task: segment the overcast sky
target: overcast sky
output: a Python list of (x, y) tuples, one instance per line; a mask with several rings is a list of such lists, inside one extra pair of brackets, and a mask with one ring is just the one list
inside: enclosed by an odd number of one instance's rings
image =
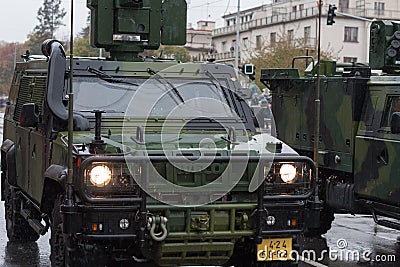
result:
[[(0, 41), (15, 42), (23, 42), (27, 39), (27, 35), (34, 30), (33, 29), (38, 22), (36, 18), (38, 9), (42, 6), (44, 0), (4, 0), (0, 9)], [(197, 20), (213, 20), (217, 22), (217, 26), (223, 26), (223, 20), (220, 18), (225, 14), (236, 12), (238, 0), (187, 0), (188, 6), (188, 20), (195, 28)], [(89, 10), (86, 6), (87, 0), (74, 0), (74, 36), (84, 27)], [(70, 23), (70, 11), (71, 0), (62, 0), (62, 4), (67, 13), (64, 19), (65, 26), (59, 29), (56, 35), (58, 38), (68, 40), (70, 35), (69, 27)], [(270, 2), (270, 0), (241, 0), (241, 10), (265, 4)]]

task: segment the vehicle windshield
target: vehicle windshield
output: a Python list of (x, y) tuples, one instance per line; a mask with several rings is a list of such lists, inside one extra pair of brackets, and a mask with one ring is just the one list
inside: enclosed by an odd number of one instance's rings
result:
[[(131, 103), (129, 113), (140, 116), (161, 117), (167, 117), (171, 118), (176, 117), (182, 118), (189, 117), (208, 117), (212, 116), (223, 117), (229, 116), (230, 110), (227, 92), (222, 91), (219, 87), (208, 80), (173, 80), (168, 84), (164, 84), (154, 79), (145, 83), (135, 95)], [(174, 87), (179, 95), (173, 93), (172, 86)]]
[[(130, 101), (137, 89), (137, 86), (121, 83), (111, 83), (96, 77), (84, 77), (74, 76), (74, 111), (80, 112), (85, 111), (99, 110), (112, 111), (115, 113), (124, 113)], [(135, 79), (131, 78), (126, 80), (132, 83), (141, 84), (145, 82), (145, 79)]]
[(94, 116), (88, 113), (97, 110), (105, 111), (104, 117), (123, 117), (128, 121), (134, 120), (155, 121), (169, 121), (169, 126), (180, 121), (190, 124), (190, 127), (203, 127), (207, 122), (211, 128), (218, 124), (229, 124), (229, 127), (239, 128), (254, 129), (254, 114), (242, 95), (242, 86), (237, 77), (237, 73), (232, 67), (221, 64), (209, 64), (177, 64), (158, 72), (149, 67), (147, 71), (149, 78), (112, 76), (108, 73), (93, 68), (89, 70), (87, 76), (74, 76), (74, 111), (84, 113), (83, 116)]
[[(148, 117), (186, 117), (190, 112), (190, 117), (208, 117), (211, 115), (219, 117), (225, 117), (232, 113), (230, 108), (231, 104), (228, 99), (231, 95), (228, 89), (222, 87), (222, 89), (216, 84), (206, 79), (185, 80), (169, 79), (167, 84), (162, 80), (129, 78), (123, 79), (131, 83), (137, 84), (138, 86), (122, 83), (111, 83), (100, 79), (96, 77), (75, 77), (74, 86), (74, 111), (81, 112), (99, 110), (109, 111), (107, 115), (122, 115), (128, 113), (129, 116)], [(172, 85), (177, 91), (182, 98), (182, 100), (173, 93)], [(185, 112), (179, 112), (182, 108), (183, 105)]]

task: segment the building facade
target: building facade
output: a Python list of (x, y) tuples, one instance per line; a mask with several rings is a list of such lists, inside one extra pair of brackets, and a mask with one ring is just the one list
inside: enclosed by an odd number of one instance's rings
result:
[(208, 59), (210, 54), (213, 53), (212, 40), (212, 33), (215, 28), (215, 21), (202, 21), (197, 21), (197, 28), (189, 27), (186, 31), (186, 45), (184, 46), (188, 51), (192, 61), (204, 61)]
[[(318, 23), (318, 11), (317, 0), (274, 0), (273, 3), (246, 10), (240, 11), (240, 31), (239, 56), (241, 64), (246, 63), (255, 49), (268, 45), (284, 38), (290, 42), (296, 42), (310, 49), (317, 49)], [(330, 52), (340, 62), (368, 62), (369, 44), (369, 28), (372, 19), (378, 19), (397, 20), (400, 14), (400, 0), (332, 0), (323, 2), (321, 28), (321, 50)], [(233, 62), (235, 54), (236, 30), (236, 22), (237, 12), (223, 16), (226, 26), (213, 30), (212, 47), (215, 52), (214, 57), (221, 62)], [(337, 7), (334, 25), (327, 25), (327, 13), (329, 4)]]

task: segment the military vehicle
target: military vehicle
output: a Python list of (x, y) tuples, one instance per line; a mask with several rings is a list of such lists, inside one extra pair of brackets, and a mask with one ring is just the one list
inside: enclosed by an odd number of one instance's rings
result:
[[(272, 109), (276, 124), (276, 136), (292, 147), (301, 155), (313, 156), (314, 142), (318, 139), (319, 145), (317, 160), (319, 173), (318, 183), (326, 205), (330, 207), (324, 211), (337, 212), (364, 213), (371, 214), (377, 223), (400, 230), (400, 224), (393, 219), (400, 219), (400, 183), (398, 177), (400, 164), (398, 155), (400, 151), (398, 146), (400, 138), (399, 123), (400, 113), (397, 105), (400, 94), (399, 88), (400, 82), (399, 72), (400, 23), (387, 21), (373, 21), (370, 30), (369, 64), (353, 63), (337, 63), (333, 61), (323, 61), (311, 64), (305, 71), (303, 76), (299, 76), (299, 70), (294, 68), (280, 69), (262, 69), (261, 81), (272, 90)], [(315, 137), (317, 77), (318, 64), (320, 64), (320, 135)]]
[(111, 54), (108, 59), (68, 58), (61, 43), (55, 40), (47, 40), (42, 45), (43, 59), (26, 56), (26, 61), (16, 65), (4, 119), (3, 142), (1, 149), (1, 197), (5, 201), (7, 234), (10, 241), (34, 241), (50, 229), (51, 266), (108, 266), (116, 263), (153, 266), (190, 265), (256, 265), (258, 261), (272, 262), (289, 259), (291, 250), (297, 248), (298, 234), (318, 230), (321, 205), (314, 177), (315, 168), (312, 162), (269, 134), (257, 132), (258, 125), (253, 112), (240, 95), (249, 90), (242, 90), (236, 71), (230, 66), (214, 63), (180, 64), (176, 61), (157, 58), (140, 58), (139, 53), (145, 49), (156, 49), (161, 44), (185, 44), (186, 6), (185, 0), (118, 0), (91, 0), (86, 3), (91, 10), (91, 42), (97, 47), (104, 47)]

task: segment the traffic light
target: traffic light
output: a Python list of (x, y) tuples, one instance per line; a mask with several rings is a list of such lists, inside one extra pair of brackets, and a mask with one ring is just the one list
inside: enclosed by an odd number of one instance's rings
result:
[(327, 18), (327, 25), (333, 25), (333, 23), (335, 23), (334, 17), (336, 16), (335, 11), (338, 8), (334, 5), (329, 5), (328, 13)]

